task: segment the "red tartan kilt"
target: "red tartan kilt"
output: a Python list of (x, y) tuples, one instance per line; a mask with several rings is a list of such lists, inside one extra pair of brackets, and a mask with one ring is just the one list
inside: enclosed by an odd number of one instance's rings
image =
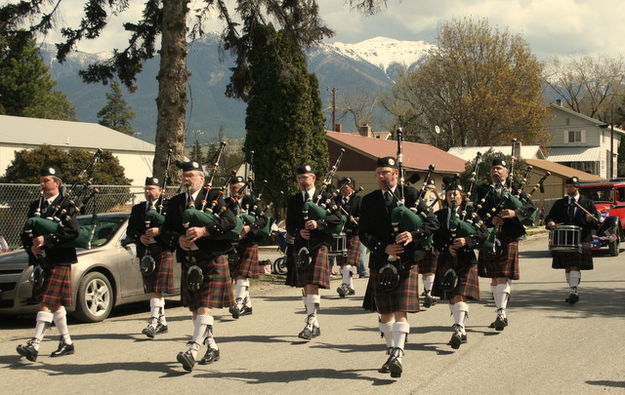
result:
[(254, 243), (237, 247), (237, 252), (240, 258), (238, 262), (230, 266), (230, 271), (232, 279), (239, 277), (251, 278), (255, 279), (259, 277), (260, 273), (258, 244)]
[(325, 243), (312, 251), (313, 256), (312, 263), (306, 267), (302, 268), (296, 268), (295, 286), (299, 287), (303, 287), (308, 284), (313, 285), (317, 285), (319, 288), (328, 289), (330, 285), (330, 271), (329, 258), (328, 254), (329, 250)]
[(347, 240), (348, 248), (346, 257), (340, 256), (337, 260), (339, 265), (350, 265), (358, 267), (360, 265), (361, 257), (361, 253), (360, 249), (361, 243), (358, 235), (356, 235), (351, 237)]
[[(464, 263), (459, 264), (457, 258), (447, 254), (440, 254), (438, 260), (438, 266), (432, 291), (432, 295), (444, 298), (451, 299), (456, 296), (459, 295), (471, 300), (479, 300), (479, 282), (477, 265), (473, 264), (466, 268)], [(458, 282), (456, 287), (453, 291), (446, 293), (442, 290), (441, 282), (446, 271), (452, 267), (458, 273)]]
[(396, 312), (419, 312), (418, 277), (419, 270), (418, 265), (413, 265), (411, 269), (401, 277), (399, 286), (394, 290), (390, 292), (385, 292), (378, 289), (378, 278), (379, 274), (377, 270), (371, 270), (366, 293), (363, 302), (363, 308), (370, 311), (375, 311), (381, 314), (388, 314)]
[(436, 273), (437, 269), (438, 256), (438, 252), (428, 251), (425, 256), (425, 258), (418, 262), (419, 269), (419, 273), (423, 274), (430, 273)]
[(591, 246), (589, 242), (582, 242), (582, 250), (581, 254), (575, 252), (571, 253), (561, 252), (553, 252), (553, 257), (552, 268), (557, 269), (565, 269), (571, 267), (578, 267), (582, 270), (593, 270), (594, 267)]
[(57, 265), (46, 271), (44, 284), (38, 296), (39, 303), (51, 306), (71, 306), (73, 302), (71, 282), (71, 265), (59, 266)]
[(174, 285), (174, 265), (175, 261), (173, 252), (165, 250), (159, 255), (154, 272), (148, 277), (143, 277), (145, 293), (173, 294), (175, 292)]
[(228, 263), (227, 255), (222, 255), (209, 261), (201, 261), (196, 264), (202, 269), (204, 276), (204, 282), (200, 290), (193, 292), (189, 291), (186, 279), (186, 269), (183, 265), (183, 271), (181, 277), (181, 298), (183, 305), (193, 311), (201, 307), (214, 308), (222, 308), (231, 306), (234, 302), (231, 286), (231, 280)]
[(519, 256), (518, 241), (512, 241), (507, 243), (501, 256), (494, 256), (483, 251), (479, 251), (478, 262), (478, 273), (479, 277), (492, 278), (506, 278), (514, 280), (518, 280), (520, 278), (519, 273)]

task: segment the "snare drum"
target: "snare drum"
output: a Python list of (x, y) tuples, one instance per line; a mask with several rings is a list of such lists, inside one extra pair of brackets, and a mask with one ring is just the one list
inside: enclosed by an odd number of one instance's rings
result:
[(332, 234), (332, 242), (330, 246), (329, 253), (330, 256), (343, 256), (343, 257), (347, 256), (347, 238), (345, 233), (338, 234)]
[(560, 225), (555, 227), (550, 231), (549, 240), (549, 250), (555, 252), (576, 252), (581, 253), (582, 249), (581, 240), (581, 228), (574, 225)]

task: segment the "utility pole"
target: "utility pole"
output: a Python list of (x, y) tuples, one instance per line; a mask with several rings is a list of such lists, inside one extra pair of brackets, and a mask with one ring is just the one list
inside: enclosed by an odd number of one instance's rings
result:
[(337, 90), (334, 86), (332, 89), (332, 131), (336, 131), (336, 90)]
[(615, 176), (613, 176), (614, 153), (614, 130), (613, 109), (613, 103), (611, 103), (610, 110), (610, 121), (611, 125), (610, 132), (610, 164), (609, 179), (611, 179)]

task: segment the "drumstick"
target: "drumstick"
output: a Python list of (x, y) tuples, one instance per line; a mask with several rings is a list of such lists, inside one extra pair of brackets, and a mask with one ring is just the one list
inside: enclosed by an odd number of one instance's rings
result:
[(591, 216), (595, 221), (599, 222), (597, 218), (587, 210), (583, 207), (576, 201), (574, 199), (574, 204), (582, 210), (587, 214)]

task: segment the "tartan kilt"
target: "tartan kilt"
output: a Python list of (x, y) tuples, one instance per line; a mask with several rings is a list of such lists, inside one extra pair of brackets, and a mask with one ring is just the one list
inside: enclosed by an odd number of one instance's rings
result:
[[(432, 295), (451, 300), (455, 296), (461, 295), (470, 300), (479, 300), (479, 282), (477, 264), (469, 264), (468, 267), (466, 262), (458, 262), (457, 256), (453, 257), (447, 254), (440, 254), (438, 260), (438, 266), (432, 291)], [(446, 271), (452, 267), (458, 274), (458, 281), (455, 289), (450, 292), (444, 292), (441, 286), (441, 282)]]
[(495, 256), (484, 251), (479, 250), (478, 263), (478, 273), (479, 277), (492, 278), (506, 278), (514, 280), (518, 280), (520, 278), (519, 273), (519, 257), (518, 240), (506, 242), (503, 252), (500, 256)]
[(249, 244), (240, 245), (236, 248), (239, 256), (238, 262), (230, 265), (230, 272), (233, 280), (239, 277), (251, 278), (255, 279), (260, 276), (259, 255), (258, 243)]
[(396, 289), (390, 292), (385, 292), (378, 289), (378, 280), (379, 274), (377, 270), (370, 270), (370, 274), (366, 293), (363, 302), (363, 308), (370, 311), (375, 311), (380, 314), (389, 314), (395, 312), (419, 312), (418, 283), (418, 275), (419, 271), (418, 264), (415, 264), (407, 271), (401, 274), (400, 283)]
[(328, 289), (330, 285), (330, 277), (329, 250), (327, 245), (322, 244), (312, 251), (313, 256), (312, 263), (306, 267), (302, 268), (295, 268), (295, 286), (299, 287), (303, 287), (308, 284), (313, 285), (317, 285), (319, 288)]
[(227, 255), (221, 255), (211, 260), (205, 261), (201, 261), (194, 263), (202, 269), (204, 276), (204, 282), (200, 290), (196, 292), (191, 292), (188, 288), (186, 277), (186, 273), (189, 266), (183, 265), (183, 271), (181, 277), (181, 298), (183, 305), (193, 311), (201, 307), (214, 308), (219, 308), (228, 307), (234, 304), (234, 300), (231, 287), (231, 280), (228, 263)]
[(594, 267), (591, 246), (589, 242), (582, 242), (582, 252), (580, 253), (575, 252), (571, 253), (567, 252), (553, 252), (552, 269), (565, 269), (571, 267), (578, 267), (582, 270), (593, 270)]
[(173, 252), (165, 250), (160, 253), (154, 272), (149, 276), (144, 276), (143, 279), (145, 293), (173, 294), (175, 292), (174, 285), (174, 263), (175, 261)]
[(358, 235), (354, 235), (347, 240), (348, 248), (346, 257), (341, 256), (337, 257), (337, 263), (340, 265), (351, 265), (357, 267), (360, 265), (361, 257), (361, 253), (360, 249), (361, 243)]
[(50, 306), (71, 306), (73, 301), (71, 282), (71, 265), (64, 266), (56, 265), (48, 269), (45, 269), (45, 279), (41, 290), (37, 296), (40, 303)]
[(419, 268), (419, 273), (423, 274), (428, 273), (437, 273), (438, 252), (432, 251), (427, 251), (424, 259), (418, 262)]

